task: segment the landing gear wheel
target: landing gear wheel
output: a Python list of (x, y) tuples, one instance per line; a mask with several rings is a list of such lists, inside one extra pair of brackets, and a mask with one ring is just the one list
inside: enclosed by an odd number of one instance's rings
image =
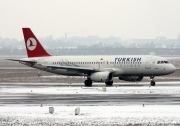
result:
[(150, 76), (151, 81), (150, 84), (151, 86), (155, 86), (155, 84), (156, 84), (154, 80), (154, 76)]
[(151, 86), (155, 86), (156, 83), (153, 81), (151, 81), (150, 84)]
[(90, 87), (92, 86), (92, 81), (90, 80), (85, 80), (84, 82), (85, 86)]
[(112, 86), (113, 85), (113, 81), (107, 81), (109, 82), (105, 82), (106, 86)]

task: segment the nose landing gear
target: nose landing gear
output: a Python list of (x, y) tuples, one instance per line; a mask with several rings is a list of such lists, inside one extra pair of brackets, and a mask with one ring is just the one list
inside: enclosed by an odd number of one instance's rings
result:
[(150, 84), (151, 86), (155, 86), (156, 82), (155, 84), (154, 76), (152, 76), (150, 77), (151, 81)]

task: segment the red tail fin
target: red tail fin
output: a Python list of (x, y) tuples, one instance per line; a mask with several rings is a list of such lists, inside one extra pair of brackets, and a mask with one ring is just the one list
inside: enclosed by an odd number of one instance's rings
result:
[(39, 57), (48, 56), (52, 56), (46, 52), (46, 51), (42, 46), (36, 37), (33, 33), (30, 28), (22, 28), (24, 36), (24, 39), (25, 43), (28, 56), (29, 57)]

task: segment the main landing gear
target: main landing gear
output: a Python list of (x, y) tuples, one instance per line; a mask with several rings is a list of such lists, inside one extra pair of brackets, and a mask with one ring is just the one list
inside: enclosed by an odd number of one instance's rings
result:
[(89, 79), (84, 81), (85, 86), (90, 87), (92, 86), (92, 80)]
[(107, 81), (109, 82), (105, 82), (106, 86), (112, 86), (113, 85), (113, 81)]
[(150, 77), (151, 81), (150, 84), (151, 86), (155, 86), (156, 82), (155, 84), (154, 76), (152, 76)]
[[(91, 87), (92, 85), (92, 80), (90, 79), (88, 79), (84, 81), (85, 86), (87, 87)], [(106, 86), (112, 86), (113, 85), (113, 81), (107, 81), (109, 82), (105, 82)]]

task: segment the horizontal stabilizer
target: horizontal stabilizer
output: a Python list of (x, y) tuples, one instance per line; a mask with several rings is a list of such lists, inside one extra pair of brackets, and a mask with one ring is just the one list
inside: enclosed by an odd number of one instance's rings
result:
[(5, 59), (8, 60), (13, 61), (24, 62), (33, 63), (37, 63), (37, 61), (26, 60), (22, 60), (12, 59)]

